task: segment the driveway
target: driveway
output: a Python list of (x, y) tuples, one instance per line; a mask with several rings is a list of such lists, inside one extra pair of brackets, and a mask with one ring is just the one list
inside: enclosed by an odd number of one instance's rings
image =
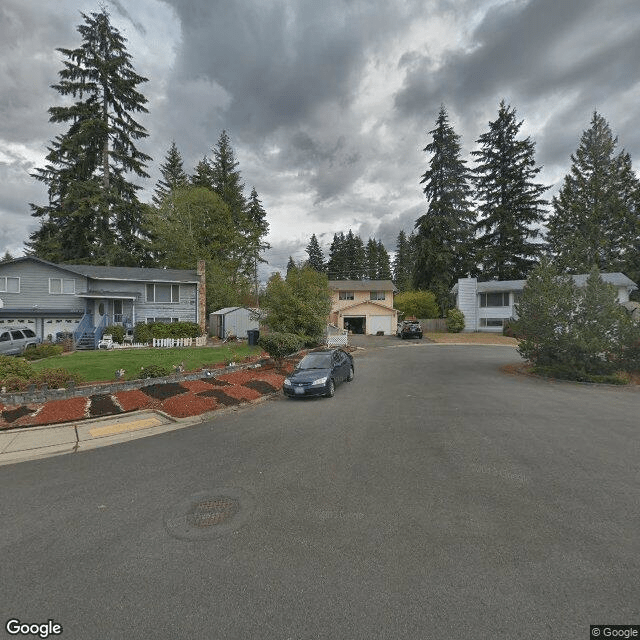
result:
[(302, 401), (279, 399), (223, 415), (203, 425), (93, 451), (0, 468), (2, 580), (0, 598), (4, 619), (63, 624), (64, 638), (361, 639), (588, 639), (590, 623), (639, 623), (640, 491), (638, 480), (640, 394), (634, 390), (545, 382), (501, 373), (501, 365), (519, 361), (515, 350), (503, 347), (439, 346), (389, 340), (390, 349), (369, 349), (356, 357), (356, 381), (339, 386), (334, 398)]

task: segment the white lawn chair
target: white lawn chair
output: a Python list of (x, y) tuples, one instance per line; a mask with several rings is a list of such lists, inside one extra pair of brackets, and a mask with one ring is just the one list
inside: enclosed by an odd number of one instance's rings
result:
[(114, 347), (113, 337), (112, 334), (104, 334), (102, 338), (98, 344), (98, 349), (113, 349)]

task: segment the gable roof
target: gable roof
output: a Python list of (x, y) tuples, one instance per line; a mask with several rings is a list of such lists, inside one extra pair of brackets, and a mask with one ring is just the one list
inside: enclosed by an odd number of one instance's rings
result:
[(199, 278), (196, 270), (184, 270), (136, 267), (121, 267), (90, 265), (73, 265), (52, 263), (33, 256), (24, 256), (3, 264), (17, 263), (23, 261), (32, 261), (71, 272), (95, 280), (110, 280), (156, 282), (168, 282), (199, 283)]
[(397, 290), (395, 286), (391, 280), (330, 280), (328, 283), (329, 289), (339, 291), (391, 291), (396, 292)]

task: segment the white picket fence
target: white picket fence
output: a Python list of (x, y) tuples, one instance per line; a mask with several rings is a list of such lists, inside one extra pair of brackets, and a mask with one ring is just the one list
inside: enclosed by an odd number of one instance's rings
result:
[(328, 347), (343, 346), (348, 346), (348, 332), (343, 329), (339, 329), (336, 325), (328, 324), (326, 332), (326, 342)]
[(207, 338), (205, 335), (200, 337), (192, 338), (153, 338), (152, 343), (152, 347), (179, 347), (202, 346), (206, 346)]

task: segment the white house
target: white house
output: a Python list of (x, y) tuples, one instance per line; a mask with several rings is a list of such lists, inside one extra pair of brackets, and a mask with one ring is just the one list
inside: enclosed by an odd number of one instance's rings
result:
[[(518, 301), (527, 280), (522, 280), (478, 282), (476, 278), (459, 278), (457, 284), (451, 289), (456, 298), (456, 307), (462, 311), (465, 317), (465, 332), (501, 332), (506, 321), (517, 316), (514, 306)], [(623, 273), (601, 273), (602, 280), (616, 286), (619, 303), (625, 303), (629, 301), (629, 294), (637, 288), (636, 284)], [(572, 277), (577, 286), (584, 286), (589, 274), (572, 275)]]

